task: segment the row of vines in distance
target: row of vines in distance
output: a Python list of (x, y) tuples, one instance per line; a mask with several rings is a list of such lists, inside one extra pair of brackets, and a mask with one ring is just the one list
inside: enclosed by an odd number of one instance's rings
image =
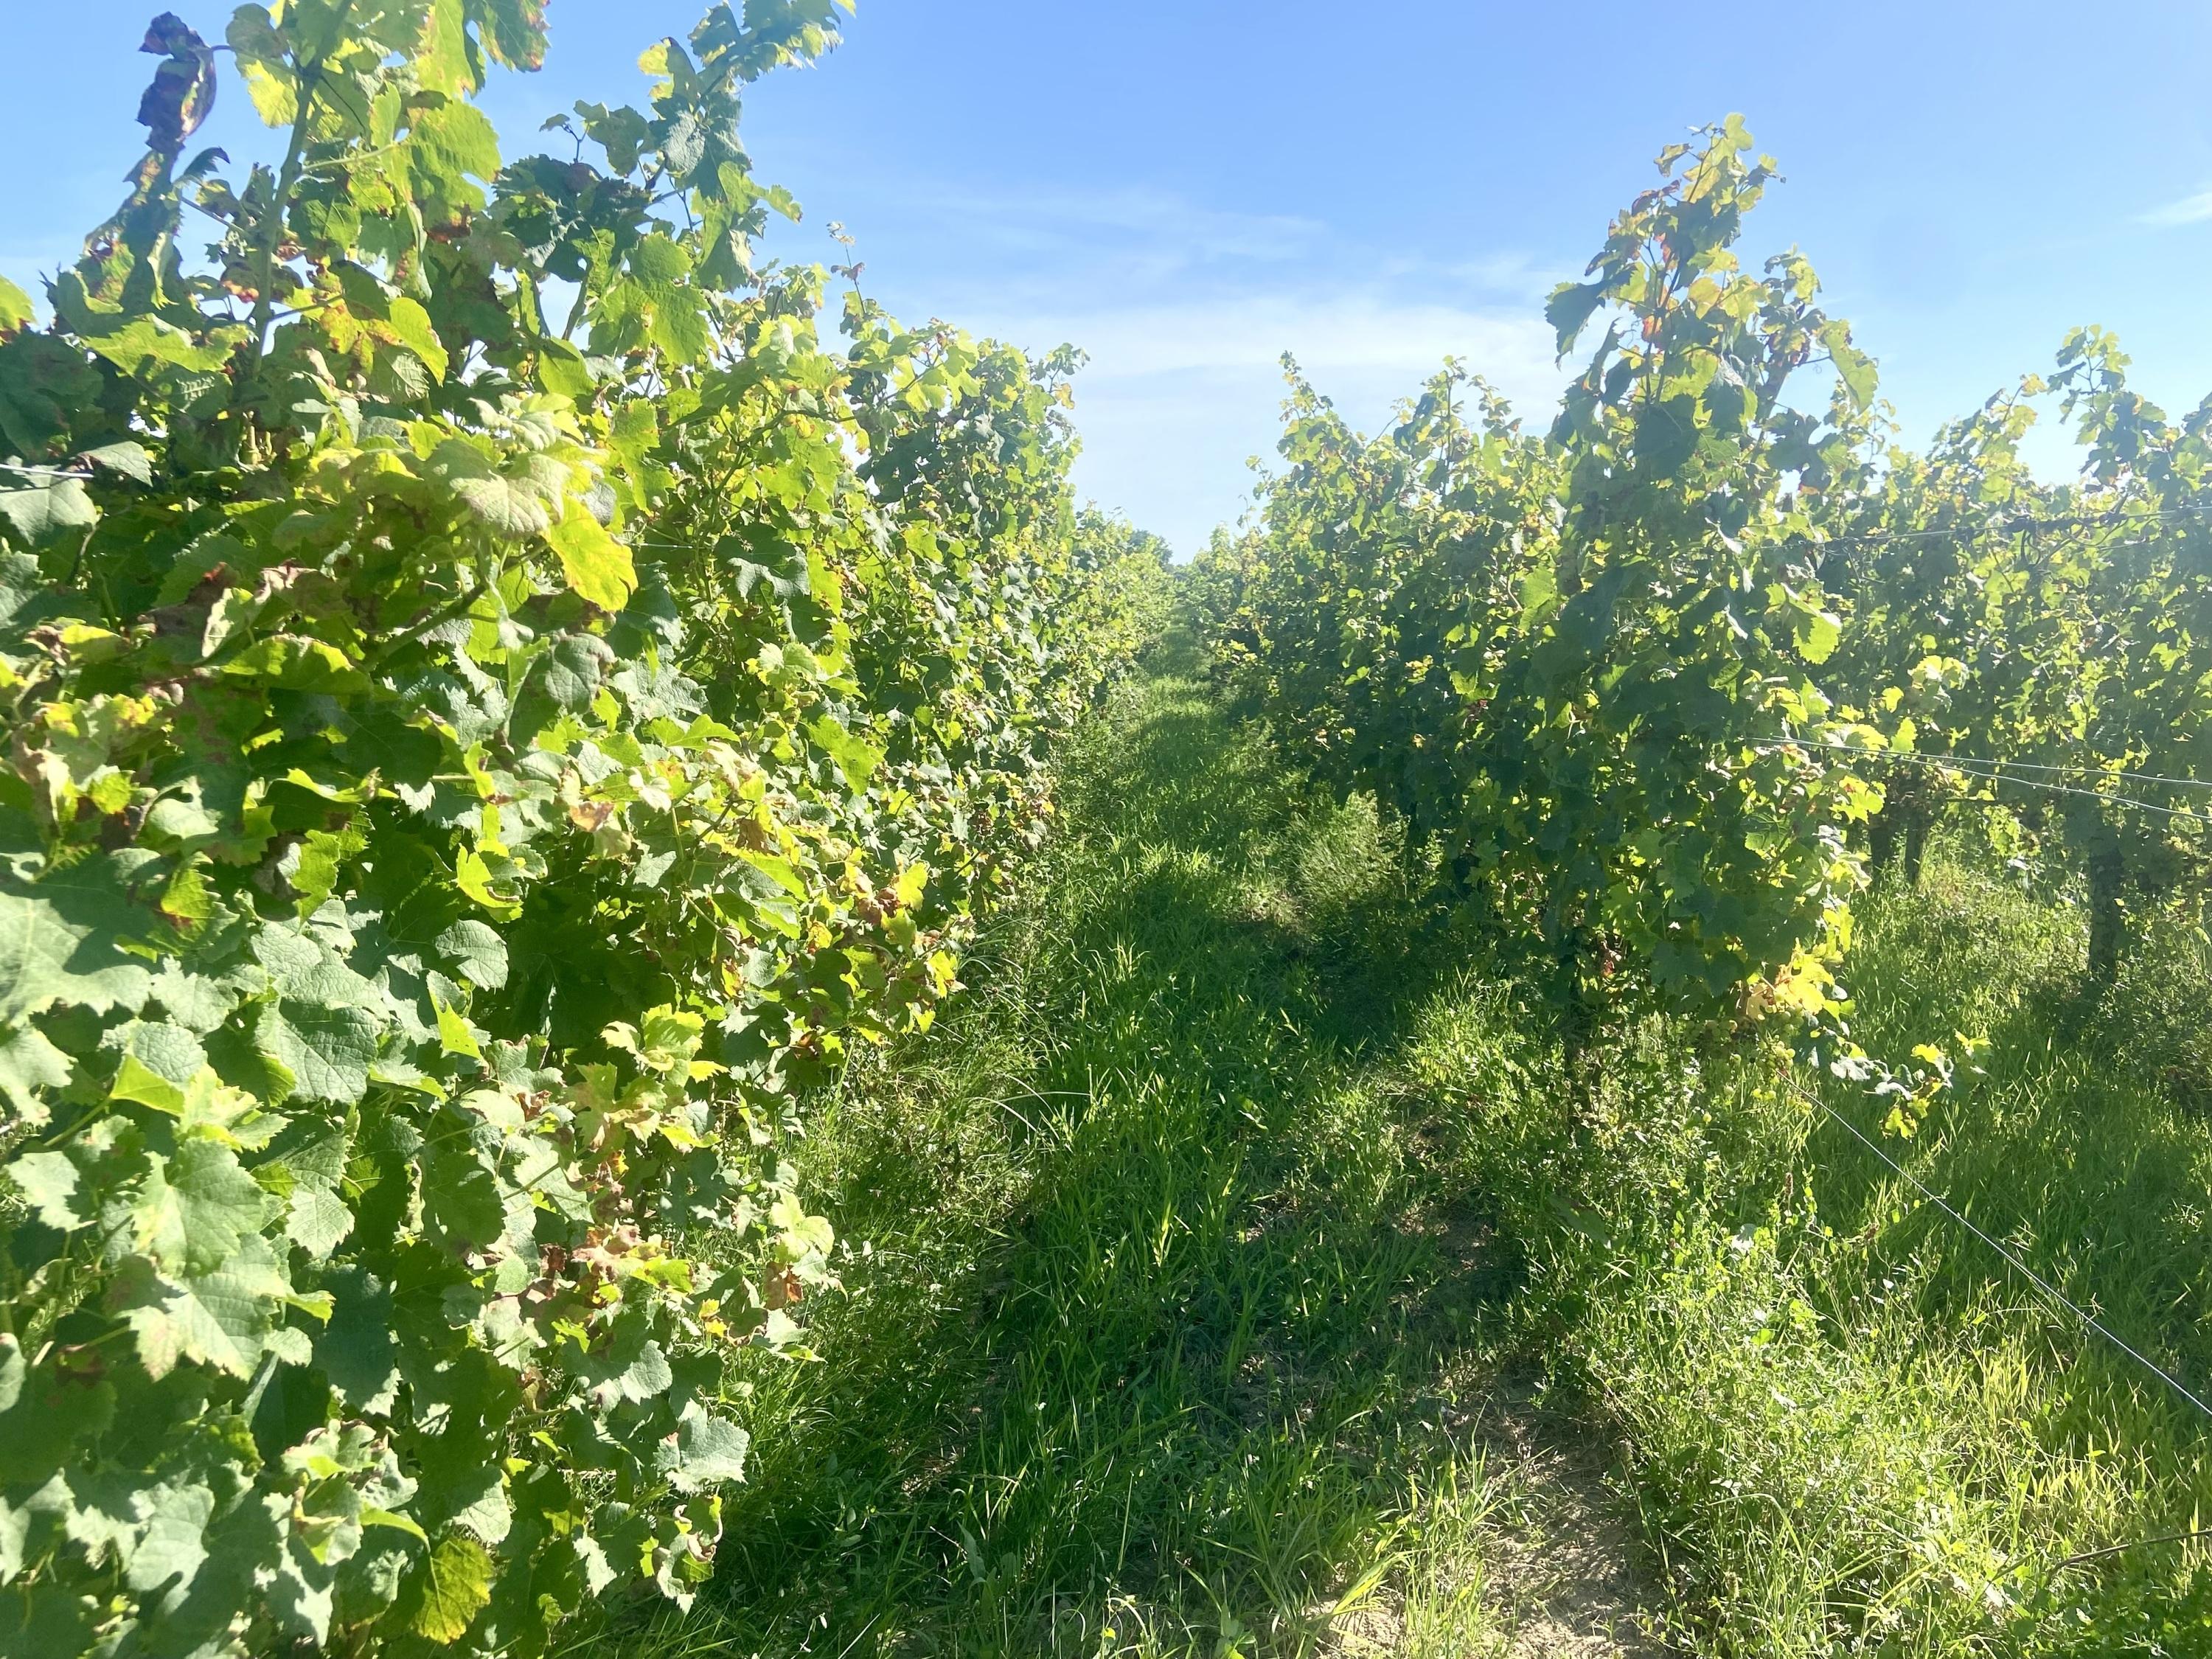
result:
[[(690, 1595), (710, 1571), (721, 1486), (746, 1461), (736, 1346), (801, 1348), (790, 1304), (833, 1271), (831, 1229), (799, 1201), (795, 1114), (854, 1047), (922, 1028), (957, 981), (960, 945), (1046, 823), (1048, 747), (1146, 634), (1170, 580), (1157, 542), (1071, 506), (1066, 356), (1040, 362), (939, 325), (908, 331), (820, 268), (756, 263), (757, 239), (791, 199), (755, 178), (737, 130), (747, 85), (835, 44), (830, 0), (751, 0), (647, 52), (644, 106), (579, 106), (555, 155), (507, 160), (473, 98), (494, 71), (536, 68), (546, 40), (536, 0), (285, 0), (239, 8), (219, 48), (165, 14), (145, 39), (161, 63), (139, 113), (149, 141), (127, 200), (48, 287), (49, 321), (0, 282), (0, 1647), (38, 1656), (544, 1650), (559, 1623), (594, 1598)], [(244, 172), (190, 143), (222, 82), (276, 131), (282, 161)]]
[[(1583, 1024), (1631, 1008), (1670, 1008), (1715, 1035), (1760, 1024), (1809, 1035), (1848, 1073), (1880, 1074), (1850, 1043), (1838, 968), (1869, 868), (1917, 862), (1929, 826), (1951, 806), (1999, 852), (2088, 894), (2094, 973), (2115, 973), (2130, 914), (2197, 901), (2210, 842), (2197, 781), (2212, 774), (2212, 401), (2176, 422), (2127, 386), (2124, 356), (2098, 330), (2070, 336), (2050, 380), (2030, 378), (1917, 453), (1893, 441), (1871, 360), (1820, 306), (1814, 272), (1795, 250), (1747, 271), (1737, 245), (1775, 170), (1735, 117), (1659, 157), (1662, 181), (1620, 213), (1583, 282), (1561, 285), (1547, 307), (1563, 354), (1603, 331), (1547, 434), (1528, 433), (1488, 386), (1452, 365), (1378, 438), (1362, 438), (1295, 371), (1279, 471), (1263, 483), (1261, 527), (1215, 539), (1193, 583), (1225, 666), (1306, 759), (1340, 787), (1371, 789), (1445, 856), (1447, 882), (1540, 945), (1553, 995)], [(2020, 456), (2039, 399), (2057, 400), (2084, 446), (2076, 479), (2039, 482)], [(1942, 1088), (1949, 1060), (1933, 1048), (1883, 1087), (1905, 1097)]]

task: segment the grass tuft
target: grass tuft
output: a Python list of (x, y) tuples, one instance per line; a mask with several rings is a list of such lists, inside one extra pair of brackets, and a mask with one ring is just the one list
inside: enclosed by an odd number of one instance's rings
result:
[[(934, 1032), (862, 1065), (815, 1120), (816, 1202), (839, 1223), (845, 1291), (804, 1309), (818, 1363), (753, 1366), (751, 1474), (731, 1492), (717, 1578), (689, 1619), (596, 1632), (582, 1646), (605, 1656), (1203, 1656), (1686, 1654), (1716, 1656), (2212, 1655), (2212, 1577), (2204, 1544), (2142, 1541), (2196, 1527), (2212, 1502), (2205, 1424), (1748, 1062), (1716, 1062), (1659, 1021), (1603, 1037), (1595, 1102), (1566, 1084), (1555, 1020), (1517, 974), (1512, 943), (1468, 936), (1425, 907), (1419, 867), (1370, 801), (1321, 801), (1205, 690), (1186, 645), (1100, 717), (1062, 775), (1064, 832), (966, 972), (973, 988)], [(2080, 919), (2064, 907), (1938, 856), (1923, 890), (1875, 896), (1849, 966), (1861, 1036), (1880, 1054), (1960, 1030), (1991, 1039), (1981, 1066), (1895, 1155), (2164, 1365), (2212, 1381), (2212, 1136), (2204, 949), (2178, 933), (2142, 953), (2112, 997), (2081, 999)], [(1866, 1127), (1875, 1111), (1832, 1079), (1804, 1079)]]

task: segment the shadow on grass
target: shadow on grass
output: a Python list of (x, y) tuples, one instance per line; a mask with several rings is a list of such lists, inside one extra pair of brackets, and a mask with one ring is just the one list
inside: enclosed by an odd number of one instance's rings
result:
[(729, 1493), (718, 1577), (691, 1619), (596, 1647), (631, 1653), (1060, 1653), (1310, 1650), (1338, 1607), (1370, 1589), (1415, 1481), (1466, 1455), (1468, 1405), (1489, 1365), (1488, 1313), (1506, 1290), (1480, 1214), (1413, 1146), (1405, 1102), (1371, 1080), (1401, 1034), (1394, 1023), (1440, 961), (1399, 884), (1399, 864), (1371, 811), (1318, 805), (1177, 672), (1164, 672), (1102, 722), (1065, 772), (1066, 835), (1039, 873), (1038, 894), (978, 953), (971, 994), (934, 1035), (892, 1052), (825, 1115), (811, 1158), (831, 1174), (820, 1196), (857, 1254), (811, 1326), (822, 1364), (757, 1372), (751, 1477)]

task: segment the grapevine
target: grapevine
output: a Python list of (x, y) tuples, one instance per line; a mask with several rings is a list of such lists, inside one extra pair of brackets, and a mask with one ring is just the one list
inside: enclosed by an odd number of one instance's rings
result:
[[(239, 8), (219, 50), (165, 14), (131, 196), (48, 289), (51, 322), (0, 283), (0, 668), (10, 747), (0, 779), (0, 1150), (12, 1199), (0, 1261), (0, 1644), (12, 1652), (538, 1651), (586, 1601), (646, 1589), (686, 1603), (710, 1571), (723, 1483), (742, 1477), (749, 1449), (733, 1351), (805, 1352), (792, 1304), (833, 1275), (834, 1233), (802, 1200), (799, 1112), (854, 1048), (924, 1027), (957, 983), (962, 944), (1047, 821), (1050, 744), (1144, 635), (1166, 576), (1157, 544), (1070, 506), (1065, 357), (1038, 361), (939, 325), (909, 331), (815, 270), (763, 261), (758, 239), (797, 204), (755, 177), (737, 132), (745, 87), (836, 42), (828, 0), (725, 6), (647, 52), (648, 101), (563, 118), (577, 155), (507, 160), (473, 99), (491, 73), (541, 62), (544, 9), (532, 0), (290, 0)], [(222, 80), (283, 136), (282, 164), (231, 176), (219, 151), (187, 152)]]

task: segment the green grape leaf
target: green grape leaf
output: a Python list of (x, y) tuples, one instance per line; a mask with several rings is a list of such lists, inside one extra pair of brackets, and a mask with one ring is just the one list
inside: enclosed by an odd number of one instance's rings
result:
[(508, 954), (505, 942), (495, 930), (482, 921), (465, 920), (453, 924), (439, 935), (434, 947), (465, 978), (481, 990), (497, 990), (506, 985), (509, 969)]
[(218, 1030), (240, 1000), (240, 991), (232, 981), (190, 972), (173, 958), (163, 962), (153, 978), (149, 994), (176, 1024), (203, 1037)]
[(425, 1209), (438, 1229), (454, 1240), (477, 1246), (487, 1246), (499, 1237), (507, 1222), (497, 1182), (482, 1161), (471, 1151), (447, 1147), (425, 1155), (421, 1166), (421, 1183)]
[(659, 1342), (652, 1339), (642, 1319), (627, 1314), (618, 1325), (614, 1340), (604, 1353), (595, 1352), (580, 1358), (575, 1364), (591, 1384), (594, 1398), (602, 1409), (611, 1409), (619, 1402), (643, 1403), (665, 1392), (675, 1380), (665, 1354)]
[(476, 1032), (465, 1017), (434, 995), (432, 999), (441, 1051), (448, 1056), (483, 1060), (483, 1050)]
[(443, 1538), (406, 1578), (395, 1613), (406, 1629), (434, 1643), (449, 1645), (460, 1640), (489, 1601), (494, 1571), (492, 1559), (480, 1544), (456, 1533)]
[(65, 1232), (89, 1224), (94, 1217), (79, 1206), (80, 1171), (73, 1160), (62, 1152), (24, 1153), (5, 1166), (5, 1171), (43, 1224)]
[(1794, 643), (1800, 655), (1808, 662), (1815, 665), (1825, 664), (1832, 656), (1841, 639), (1841, 624), (1835, 614), (1826, 611), (1814, 611), (1809, 615), (1801, 611), (1796, 618), (1794, 631)]
[(224, 662), (221, 672), (226, 676), (260, 680), (279, 689), (339, 696), (359, 694), (369, 689), (367, 678), (339, 647), (325, 641), (291, 634), (278, 634), (254, 641)]
[(274, 27), (269, 10), (258, 3), (241, 5), (234, 13), (225, 33), (256, 109), (265, 125), (276, 128), (292, 126), (299, 118), (297, 80), (289, 62), (285, 41)]
[(520, 915), (522, 908), (519, 902), (498, 890), (491, 869), (481, 854), (474, 849), (464, 849), (457, 857), (455, 866), (455, 883), (466, 896), (504, 921), (512, 921)]
[[(195, 1034), (185, 1027), (167, 1021), (135, 1019), (111, 1030), (103, 1040), (104, 1046), (121, 1048), (125, 1055), (125, 1066), (138, 1066), (180, 1091), (192, 1081), (205, 1063), (205, 1050)], [(137, 1095), (125, 1096), (119, 1082), (110, 1092), (116, 1097), (143, 1098)], [(179, 1095), (174, 1109), (181, 1109), (183, 1102)]]
[(141, 1594), (159, 1590), (173, 1580), (189, 1584), (209, 1557), (204, 1536), (216, 1506), (215, 1493), (203, 1484), (165, 1481), (142, 1494), (137, 1506), (144, 1511), (143, 1526), (128, 1552), (125, 1582)]
[(1583, 327), (1605, 297), (1606, 284), (1602, 281), (1580, 283), (1562, 283), (1553, 290), (1547, 302), (1545, 316), (1557, 335), (1557, 352), (1562, 356), (1571, 349)]
[(113, 1420), (116, 1398), (113, 1383), (59, 1376), (51, 1365), (32, 1366), (15, 1333), (0, 1334), (0, 1487), (37, 1488), (70, 1461), (76, 1442), (106, 1431)]
[(1855, 406), (1863, 410), (1871, 406), (1878, 387), (1878, 371), (1873, 359), (1852, 343), (1850, 326), (1839, 319), (1828, 322), (1820, 331), (1820, 339), (1828, 350), (1836, 373), (1850, 393)]
[(415, 189), (433, 222), (449, 222), (459, 210), (472, 209), (482, 202), (482, 193), (470, 179), (491, 180), (501, 171), (497, 133), (482, 111), (465, 100), (449, 99), (418, 112), (404, 149)]
[(231, 348), (220, 343), (200, 343), (176, 326), (156, 318), (139, 316), (105, 333), (82, 336), (84, 345), (127, 374), (143, 377), (159, 364), (208, 373), (222, 371), (228, 362)]
[(69, 432), (77, 412), (98, 401), (102, 376), (78, 347), (49, 335), (26, 333), (0, 344), (0, 434), (4, 434), (4, 447), (27, 459), (48, 458)]
[(295, 1091), (306, 1098), (343, 1105), (359, 1100), (366, 1091), (369, 1071), (379, 1053), (380, 1032), (378, 1020), (366, 1010), (356, 1006), (320, 1006), (289, 1001), (262, 1007), (255, 1028), (256, 1045), (262, 1054), (283, 1066), (293, 1079)]
[(468, 17), (478, 26), (485, 50), (501, 66), (517, 70), (534, 70), (542, 67), (546, 46), (545, 0), (466, 0)]
[(352, 1212), (329, 1187), (304, 1184), (295, 1187), (289, 1200), (285, 1229), (287, 1237), (301, 1248), (316, 1262), (325, 1261), (350, 1233), (356, 1222)]
[(571, 504), (560, 520), (545, 526), (544, 534), (559, 556), (568, 586), (587, 601), (610, 612), (621, 611), (636, 587), (636, 576), (629, 550), (616, 539), (580, 504)]
[(67, 1057), (33, 1026), (25, 1025), (0, 1032), (0, 1098), (4, 1098), (18, 1122), (37, 1128), (49, 1120), (50, 1111), (37, 1092), (43, 1089), (59, 1090), (68, 1085), (72, 1072)]
[(167, 1159), (155, 1154), (130, 1209), (133, 1248), (167, 1272), (187, 1277), (209, 1273), (236, 1255), (242, 1239), (258, 1231), (268, 1218), (272, 1200), (228, 1147), (206, 1138), (184, 1139)]
[(310, 830), (299, 844), (297, 860), (288, 878), (297, 898), (298, 911), (304, 917), (318, 910), (337, 889), (349, 863), (367, 849), (366, 836), (357, 824), (349, 821), (338, 830)]
[(428, 313), (416, 301), (402, 295), (389, 301), (386, 325), (399, 344), (418, 356), (441, 382), (447, 376), (449, 354), (433, 326)]
[(82, 459), (105, 471), (112, 471), (143, 485), (150, 485), (154, 480), (152, 457), (143, 445), (133, 441), (125, 441), (85, 451)]
[(314, 1337), (315, 1360), (342, 1398), (356, 1415), (389, 1411), (399, 1382), (392, 1297), (388, 1290), (364, 1269), (349, 1265), (326, 1273), (323, 1281), (335, 1299), (329, 1322)]
[(588, 401), (596, 391), (597, 381), (582, 355), (565, 341), (549, 337), (534, 342), (538, 381), (548, 392), (580, 403)]
[(256, 932), (250, 946), (254, 959), (268, 975), (270, 987), (289, 1003), (374, 1009), (380, 997), (374, 984), (348, 964), (329, 945), (309, 931), (285, 924), (268, 924)]
[(119, 948), (144, 919), (120, 894), (108, 859), (94, 859), (61, 872), (27, 890), (0, 890), (0, 1022), (15, 1023), (61, 1002), (100, 1012), (142, 1007), (150, 990), (151, 977), (145, 968)]
[(1644, 405), (1638, 416), (1637, 454), (1639, 467), (1647, 476), (1665, 479), (1676, 474), (1695, 452), (1701, 435), (1698, 420), (1698, 403), (1696, 398), (1685, 395)]
[(518, 539), (547, 532), (560, 497), (548, 488), (546, 481), (525, 466), (517, 471), (504, 471), (470, 442), (456, 438), (440, 442), (430, 459), (432, 471), (476, 519), (500, 536)]
[(661, 1440), (655, 1455), (662, 1471), (678, 1492), (696, 1492), (709, 1486), (742, 1479), (750, 1438), (741, 1427), (709, 1414), (697, 1401), (686, 1402), (673, 1434)]
[(627, 468), (634, 473), (643, 470), (659, 439), (659, 422), (654, 405), (648, 399), (631, 398), (623, 403), (610, 419), (608, 443)]
[(72, 475), (27, 480), (21, 475), (0, 475), (12, 479), (9, 488), (0, 488), (0, 517), (24, 545), (36, 549), (72, 532), (81, 533), (97, 524), (100, 514), (81, 480)]
[(33, 325), (35, 321), (35, 309), (29, 297), (22, 289), (3, 276), (0, 276), (0, 341), (3, 341)]
[(850, 789), (856, 794), (866, 792), (873, 773), (884, 757), (882, 750), (849, 731), (832, 716), (825, 714), (816, 720), (807, 729), (810, 738), (833, 759)]
[(185, 1361), (204, 1364), (233, 1376), (246, 1376), (258, 1362), (271, 1315), (289, 1288), (266, 1243), (252, 1236), (216, 1271), (180, 1280), (161, 1273), (143, 1256), (127, 1257), (115, 1279), (111, 1298), (134, 1334), (141, 1363), (157, 1381)]

